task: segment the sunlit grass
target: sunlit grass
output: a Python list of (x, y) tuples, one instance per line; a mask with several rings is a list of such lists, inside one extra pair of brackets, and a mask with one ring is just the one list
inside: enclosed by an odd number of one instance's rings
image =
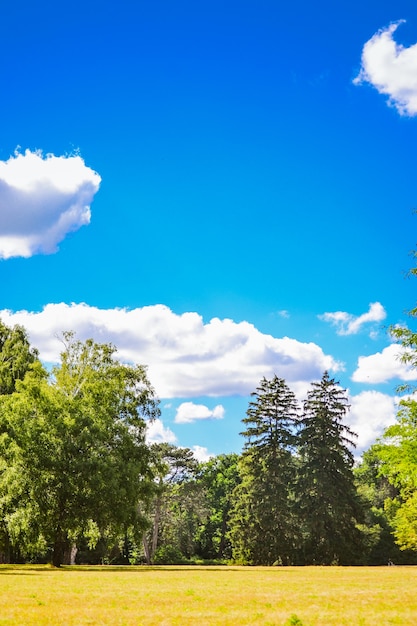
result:
[(356, 625), (417, 624), (417, 567), (360, 567), (356, 568), (324, 567), (241, 568), (237, 567), (119, 567), (69, 567), (58, 570), (45, 566), (0, 566), (0, 624), (27, 625), (42, 625), (61, 624), (79, 626), (90, 624), (119, 626), (142, 625), (172, 626), (177, 625), (237, 625), (257, 624), (280, 626)]

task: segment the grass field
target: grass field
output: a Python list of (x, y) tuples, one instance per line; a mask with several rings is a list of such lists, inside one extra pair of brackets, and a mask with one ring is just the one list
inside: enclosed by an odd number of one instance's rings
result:
[(267, 568), (213, 567), (68, 567), (58, 570), (45, 566), (0, 566), (0, 624), (26, 625), (123, 625), (192, 626), (258, 624), (276, 626), (360, 625), (417, 624), (417, 567), (285, 567)]

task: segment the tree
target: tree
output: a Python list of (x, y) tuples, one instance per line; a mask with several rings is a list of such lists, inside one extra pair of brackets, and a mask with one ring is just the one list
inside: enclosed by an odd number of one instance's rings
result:
[(359, 554), (360, 546), (360, 532), (356, 525), (363, 518), (354, 482), (353, 468), (354, 458), (350, 448), (355, 446), (354, 440), (355, 434), (342, 422), (349, 407), (346, 392), (339, 387), (337, 382), (325, 372), (320, 382), (313, 382), (304, 404), (303, 414), (300, 420), (301, 429), (298, 436), (299, 469), (298, 486), (298, 497), (303, 535), (301, 559), (303, 563), (312, 564), (353, 563)]
[[(375, 446), (376, 452), (382, 465), (380, 472), (398, 491), (397, 497), (385, 500), (385, 506), (394, 529), (396, 540), (402, 551), (408, 549), (417, 550), (417, 401), (415, 397), (416, 388), (409, 385), (400, 385), (398, 391), (411, 391), (412, 395), (408, 399), (401, 402), (397, 423), (386, 430), (380, 442)], [(413, 369), (417, 369), (417, 332), (405, 325), (398, 325), (390, 328), (391, 336), (401, 345), (400, 360)], [(417, 306), (407, 312), (412, 321), (417, 318)], [(409, 272), (410, 276), (417, 276), (417, 267), (413, 267)], [(413, 258), (417, 259), (417, 252), (413, 251)]]
[(27, 373), (23, 381), (18, 382), (14, 394), (0, 398), (0, 417), (3, 435), (0, 445), (0, 452), (5, 468), (1, 478), (0, 490), (9, 510), (4, 518), (11, 537), (25, 547), (28, 553), (38, 551), (42, 547), (52, 550), (52, 563), (59, 567), (71, 545), (81, 536), (87, 536), (92, 546), (103, 533), (116, 533), (130, 526), (137, 528), (138, 537), (142, 535), (142, 521), (138, 514), (138, 500), (146, 498), (151, 486), (148, 471), (148, 449), (145, 442), (146, 420), (158, 415), (157, 402), (143, 366), (126, 366), (114, 360), (115, 348), (108, 344), (98, 344), (91, 340), (78, 342), (70, 332), (64, 335), (65, 349), (61, 356), (61, 364), (53, 370), (52, 379), (39, 364)]
[(240, 480), (238, 465), (239, 455), (232, 453), (230, 454), (222, 454), (211, 459), (201, 465), (198, 482), (203, 486), (207, 508), (207, 517), (198, 530), (198, 554), (206, 559), (231, 559), (232, 551), (229, 533), (229, 519), (232, 502), (232, 495)]
[(365, 519), (364, 524), (360, 526), (364, 536), (364, 563), (372, 565), (385, 565), (390, 559), (397, 564), (406, 564), (415, 562), (415, 552), (405, 549), (401, 550), (395, 539), (392, 515), (397, 506), (392, 506), (393, 501), (399, 502), (399, 489), (384, 476), (385, 464), (380, 457), (381, 448), (386, 444), (381, 440), (373, 445), (363, 453), (360, 465), (354, 470), (358, 493), (363, 503)]
[(297, 403), (294, 395), (283, 379), (274, 376), (272, 380), (262, 379), (258, 388), (252, 395), (253, 399), (249, 405), (246, 418), (242, 420), (247, 429), (241, 433), (246, 439), (243, 454), (239, 464), (241, 480), (234, 493), (234, 503), (230, 520), (233, 557), (242, 563), (270, 565), (276, 562), (289, 563), (292, 557), (296, 532), (292, 508), (295, 467), (292, 453), (295, 442), (295, 428), (297, 421)]
[(30, 346), (26, 331), (22, 326), (16, 325), (12, 328), (8, 327), (0, 320), (0, 395), (9, 394), (15, 390), (16, 381), (23, 379), (26, 373), (34, 362), (38, 359), (38, 351)]
[[(23, 379), (25, 375), (38, 360), (38, 354), (37, 350), (31, 347), (25, 329), (18, 325), (11, 328), (7, 326), (0, 320), (0, 397), (3, 395), (9, 395), (15, 391), (16, 381)], [(12, 551), (12, 547), (4, 518), (6, 512), (4, 500), (0, 500), (0, 561), (9, 562), (13, 556)], [(2, 475), (6, 468), (4, 461), (0, 457), (0, 482)], [(0, 423), (0, 440), (3, 435)]]
[(378, 474), (388, 480), (395, 490), (385, 500), (385, 510), (393, 527), (395, 539), (401, 550), (417, 550), (417, 401), (412, 398), (401, 402), (397, 423), (387, 428), (379, 442), (372, 447), (380, 463)]
[[(417, 332), (405, 325), (398, 324), (390, 327), (389, 332), (393, 339), (398, 342), (402, 349), (399, 355), (402, 362), (414, 369), (417, 369)], [(417, 317), (417, 306), (409, 310), (408, 314), (411, 320), (415, 320)], [(410, 385), (400, 385), (397, 391), (415, 391), (415, 389)], [(414, 277), (417, 276), (417, 267), (413, 267), (408, 272), (408, 276)], [(417, 259), (417, 251), (413, 251), (412, 255), (415, 260)]]
[[(198, 464), (190, 448), (180, 448), (168, 443), (164, 442), (152, 444), (150, 451), (151, 469), (154, 481), (154, 494), (149, 503), (149, 509), (148, 513), (151, 519), (150, 528), (145, 531), (143, 537), (143, 543), (147, 564), (153, 564), (158, 545), (161, 541), (167, 543), (168, 541), (180, 544), (173, 537), (179, 534), (175, 528), (180, 522), (174, 519), (174, 504), (178, 498), (186, 489), (184, 485), (194, 480), (198, 468)], [(175, 545), (176, 550), (180, 552), (180, 545)]]

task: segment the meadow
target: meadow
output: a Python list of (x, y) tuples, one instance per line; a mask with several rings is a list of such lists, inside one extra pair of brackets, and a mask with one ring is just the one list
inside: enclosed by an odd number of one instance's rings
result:
[(374, 567), (183, 567), (66, 567), (55, 569), (48, 566), (30, 566), (2, 565), (0, 569), (0, 624), (26, 625), (94, 625), (130, 626), (243, 625), (253, 624), (281, 626), (358, 625), (417, 624), (417, 566)]

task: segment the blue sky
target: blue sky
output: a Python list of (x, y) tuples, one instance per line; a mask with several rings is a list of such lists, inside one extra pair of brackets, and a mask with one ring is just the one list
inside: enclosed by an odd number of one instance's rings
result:
[(199, 457), (242, 449), (239, 433), (250, 395), (262, 377), (283, 376), (301, 400), (309, 385), (327, 369), (348, 390), (352, 407), (348, 420), (359, 435), (359, 451), (367, 447), (395, 417), (396, 384), (417, 377), (401, 365), (386, 330), (389, 325), (408, 322), (405, 311), (415, 305), (416, 283), (403, 277), (413, 262), (408, 253), (416, 247), (416, 231), (417, 55), (417, 8), (413, 2), (302, 2), (289, 4), (268, 0), (254, 2), (122, 1), (114, 5), (87, 0), (63, 6), (50, 2), (22, 0), (3, 6), (0, 32), (2, 97), (0, 103), (0, 315), (7, 324), (23, 323), (46, 363), (56, 359), (61, 347), (55, 335), (64, 330), (75, 330), (79, 337), (114, 342), (123, 360), (148, 364), (150, 378), (161, 400), (161, 421), (151, 427), (149, 437), (195, 448)]

